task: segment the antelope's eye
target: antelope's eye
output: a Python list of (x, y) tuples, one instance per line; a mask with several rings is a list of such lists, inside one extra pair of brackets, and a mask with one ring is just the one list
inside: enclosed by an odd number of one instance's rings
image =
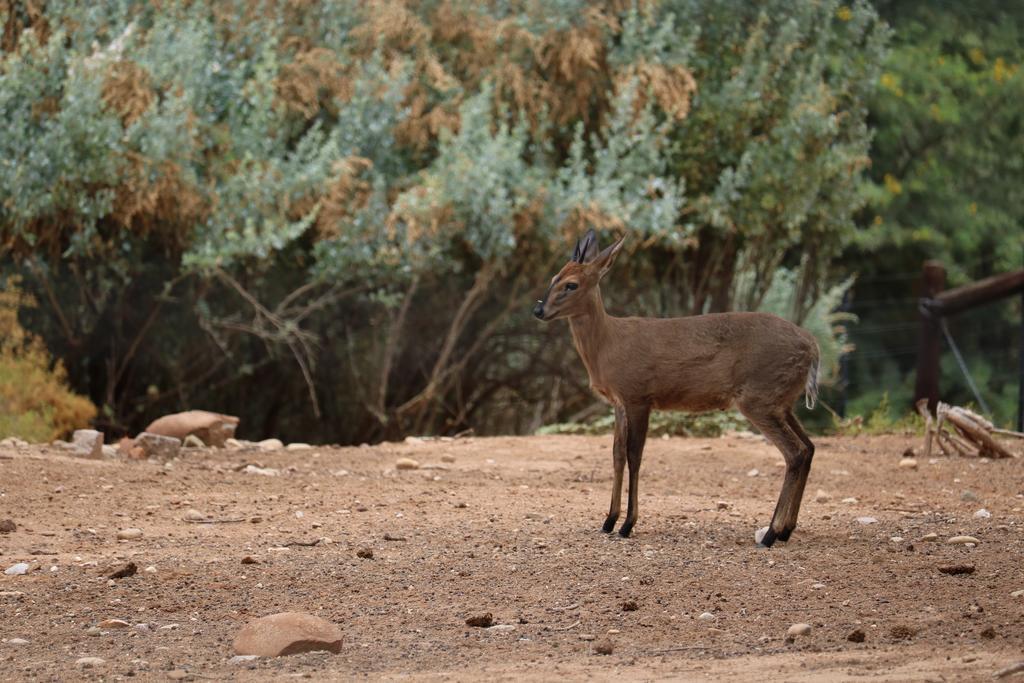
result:
[(565, 284), (565, 290), (572, 291), (577, 289), (578, 288), (578, 284), (574, 282), (569, 282)]

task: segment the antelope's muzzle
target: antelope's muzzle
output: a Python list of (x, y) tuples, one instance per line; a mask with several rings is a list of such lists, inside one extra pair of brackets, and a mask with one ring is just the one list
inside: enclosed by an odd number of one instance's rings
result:
[(533, 310), (533, 313), (536, 318), (543, 320), (544, 318), (544, 300), (538, 300)]

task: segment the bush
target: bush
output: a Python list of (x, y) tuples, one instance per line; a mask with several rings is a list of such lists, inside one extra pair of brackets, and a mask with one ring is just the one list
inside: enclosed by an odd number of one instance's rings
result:
[(67, 434), (76, 428), (84, 427), (97, 413), (95, 406), (87, 399), (75, 394), (67, 386), (66, 373), (60, 361), (54, 362), (41, 340), (25, 331), (18, 322), (18, 310), (36, 305), (33, 300), (21, 292), (17, 280), (9, 279), (0, 288), (0, 435), (15, 436), (31, 441), (48, 441)]

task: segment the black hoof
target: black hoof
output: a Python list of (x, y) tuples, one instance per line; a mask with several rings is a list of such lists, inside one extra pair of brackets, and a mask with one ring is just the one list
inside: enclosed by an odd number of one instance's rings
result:
[(634, 524), (633, 522), (626, 521), (622, 526), (619, 531), (619, 535), (623, 538), (628, 538), (631, 534)]
[(618, 517), (617, 515), (613, 516), (609, 515), (606, 519), (602, 527), (602, 531), (605, 533), (611, 533), (614, 529), (614, 527), (617, 521)]
[(761, 548), (770, 548), (779, 537), (770, 526), (765, 534), (757, 544)]
[(777, 535), (777, 540), (781, 542), (788, 542), (792, 533), (793, 529), (785, 530)]

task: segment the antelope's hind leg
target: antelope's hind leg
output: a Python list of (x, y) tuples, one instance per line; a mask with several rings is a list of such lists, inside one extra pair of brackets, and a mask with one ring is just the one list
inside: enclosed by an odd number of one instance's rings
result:
[[(740, 405), (741, 412), (783, 453), (786, 464), (785, 477), (778, 501), (770, 524), (763, 537), (758, 539), (758, 544), (769, 548), (776, 540), (787, 541), (796, 525), (797, 517), (813, 454), (813, 446), (794, 416), (787, 411), (785, 415), (771, 413), (757, 407)], [(792, 427), (793, 422), (797, 425), (799, 432)]]
[(624, 470), (626, 462), (626, 420), (624, 408), (615, 407), (615, 423), (613, 445), (613, 485), (609, 511), (602, 528), (605, 533), (611, 533), (619, 517), (621, 509), (621, 496)]

